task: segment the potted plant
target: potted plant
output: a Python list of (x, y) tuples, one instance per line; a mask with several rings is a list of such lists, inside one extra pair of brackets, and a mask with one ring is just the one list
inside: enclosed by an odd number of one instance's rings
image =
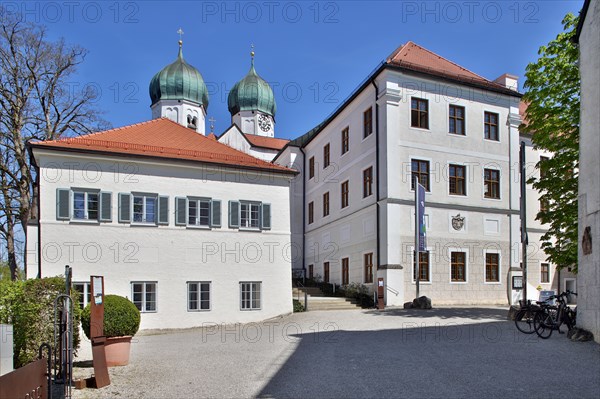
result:
[[(140, 321), (140, 313), (136, 306), (127, 298), (116, 295), (104, 295), (104, 320), (103, 329), (104, 335), (107, 339), (105, 346), (106, 363), (110, 367), (127, 365), (129, 361), (130, 347), (132, 337), (136, 334), (139, 329)], [(90, 337), (90, 303), (83, 310), (81, 318), (83, 331), (89, 339)]]

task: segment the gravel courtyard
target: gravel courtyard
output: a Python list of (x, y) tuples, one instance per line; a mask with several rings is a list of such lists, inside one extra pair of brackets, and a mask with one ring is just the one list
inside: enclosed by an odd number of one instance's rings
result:
[[(519, 333), (512, 322), (506, 320), (506, 308), (443, 308), (426, 311), (393, 309), (382, 312), (374, 310), (316, 311), (295, 314), (259, 324), (224, 326), (211, 325), (199, 329), (144, 334), (134, 337), (131, 362), (128, 366), (110, 369), (111, 385), (99, 390), (73, 390), (74, 398), (245, 398), (251, 397), (336, 398), (391, 397), (421, 398), (428, 397), (453, 398), (560, 397), (597, 398), (600, 391), (600, 344), (572, 342), (555, 332), (548, 341)], [(75, 375), (87, 377), (92, 374), (90, 342), (84, 341), (77, 360)]]

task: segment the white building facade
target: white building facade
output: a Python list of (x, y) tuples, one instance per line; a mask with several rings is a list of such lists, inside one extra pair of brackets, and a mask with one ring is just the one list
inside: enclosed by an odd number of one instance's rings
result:
[[(81, 137), (30, 144), (31, 153), (39, 174), (39, 215), (28, 229), (28, 278), (62, 275), (66, 264), (72, 266), (74, 287), (83, 293), (82, 306), (89, 301), (89, 282), (92, 275), (104, 275), (105, 293), (128, 297), (142, 312), (141, 329), (185, 328), (217, 323), (255, 322), (292, 312), (291, 267), (290, 185), (297, 172), (258, 159), (204, 136), (204, 118), (208, 97), (200, 74), (191, 74), (180, 52), (178, 60), (157, 74), (150, 86), (154, 120)], [(173, 107), (186, 118), (171, 118), (163, 113)], [(198, 113), (196, 121), (190, 110), (189, 103)]]
[[(505, 74), (493, 83), (410, 42), (395, 51), (336, 112), (317, 128), (289, 144), (274, 161), (284, 165), (303, 164), (303, 198), (292, 208), (303, 207), (303, 215), (293, 214), (298, 219), (291, 223), (304, 225), (304, 236), (297, 244), (304, 248), (303, 268), (308, 276), (336, 284), (361, 283), (373, 287), (378, 278), (384, 278), (386, 305), (401, 305), (415, 297), (414, 244), (414, 190), (411, 183), (415, 175), (426, 188), (427, 253), (421, 256), (420, 294), (432, 298), (435, 304), (492, 304), (513, 303), (520, 298), (520, 291), (511, 289), (512, 276), (520, 273), (520, 237), (518, 165), (519, 157), (520, 94), (516, 91), (516, 78)], [(540, 275), (529, 275), (530, 297), (537, 297)], [(291, 162), (291, 155), (304, 158), (302, 162)]]

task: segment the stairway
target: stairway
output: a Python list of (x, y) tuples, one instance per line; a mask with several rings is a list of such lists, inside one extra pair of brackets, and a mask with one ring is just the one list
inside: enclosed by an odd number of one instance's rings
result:
[(341, 297), (326, 297), (318, 287), (293, 287), (293, 299), (299, 299), (302, 304), (304, 304), (304, 296), (305, 292), (309, 295), (307, 296), (308, 304), (308, 311), (325, 310), (353, 310), (360, 309), (360, 306), (352, 299)]

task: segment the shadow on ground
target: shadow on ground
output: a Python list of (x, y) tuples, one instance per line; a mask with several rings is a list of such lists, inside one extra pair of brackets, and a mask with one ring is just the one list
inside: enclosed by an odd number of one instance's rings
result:
[[(450, 322), (422, 324), (424, 328), (407, 328), (417, 323), (409, 322), (399, 329), (367, 331), (337, 331), (295, 335), (299, 342), (294, 352), (260, 392), (259, 398), (365, 398), (369, 397), (464, 398), (544, 397), (551, 391), (553, 397), (597, 398), (600, 391), (600, 346), (593, 343), (574, 343), (561, 336), (553, 336), (548, 340), (518, 333), (511, 322), (496, 322), (463, 324)], [(525, 369), (528, 376), (522, 376)], [(562, 373), (568, 370), (568, 377)]]
[(389, 309), (381, 311), (375, 309), (364, 312), (367, 314), (375, 316), (390, 316), (414, 318), (424, 318), (433, 317), (445, 319), (449, 319), (462, 318), (472, 320), (507, 320), (508, 309), (494, 308), (481, 308), (477, 307), (470, 308), (467, 307), (463, 308), (436, 308), (424, 310), (425, 309)]

